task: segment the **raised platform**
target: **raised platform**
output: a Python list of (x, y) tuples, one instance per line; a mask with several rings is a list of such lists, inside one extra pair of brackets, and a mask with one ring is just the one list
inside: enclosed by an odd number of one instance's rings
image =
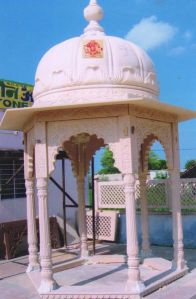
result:
[[(126, 290), (127, 274), (127, 267), (125, 263), (124, 264), (125, 258), (123, 255), (98, 255), (94, 257), (90, 257), (88, 260), (74, 259), (68, 261), (67, 266), (64, 262), (64, 270), (62, 266), (59, 273), (55, 271), (54, 277), (60, 287), (58, 289), (47, 294), (40, 294), (41, 299), (120, 299), (136, 299), (141, 298), (184, 275), (187, 271), (186, 269), (182, 271), (171, 271), (171, 262), (161, 258), (147, 258), (140, 266), (141, 274), (141, 278), (144, 284), (145, 288), (139, 295), (127, 292)], [(37, 289), (38, 289), (40, 281), (40, 273), (30, 273), (29, 276)]]

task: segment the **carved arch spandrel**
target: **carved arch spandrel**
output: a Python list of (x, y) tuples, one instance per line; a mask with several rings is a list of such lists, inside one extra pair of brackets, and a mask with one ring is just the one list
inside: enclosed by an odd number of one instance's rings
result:
[(34, 152), (35, 142), (34, 133), (34, 129), (31, 129), (30, 131), (24, 134), (24, 141), (25, 145), (24, 154), (24, 171), (25, 179), (32, 178), (34, 177)]
[(71, 136), (71, 138), (67, 141), (63, 143), (63, 148), (67, 154), (71, 161), (73, 174), (77, 177), (78, 176), (83, 175), (81, 176), (86, 176), (88, 172), (90, 163), (92, 157), (95, 153), (98, 150), (102, 147), (105, 146), (104, 141), (102, 138), (98, 138), (94, 133), (94, 135), (90, 135), (86, 133), (82, 133), (75, 136)]
[[(143, 162), (144, 162), (143, 168), (145, 168), (146, 167), (147, 159), (150, 148), (154, 141), (159, 141), (162, 145), (165, 151), (167, 159), (167, 163), (168, 169), (172, 169), (173, 167), (173, 163), (172, 152), (173, 154), (172, 145), (172, 135), (171, 124), (157, 121), (153, 121), (144, 119), (139, 119), (139, 117), (136, 121), (137, 141), (138, 157), (139, 165), (141, 165), (141, 158), (143, 158)], [(143, 153), (140, 152), (143, 151)], [(145, 170), (147, 169), (142, 169)]]
[(118, 142), (118, 125), (117, 118), (114, 117), (110, 118), (88, 119), (81, 120), (50, 122), (47, 125), (47, 131), (48, 153), (48, 164), (49, 174), (54, 170), (56, 157), (59, 151), (63, 147), (63, 143), (71, 138), (71, 136), (75, 136), (79, 134), (84, 133), (91, 135), (95, 135), (99, 138), (103, 139), (105, 144), (113, 145)]

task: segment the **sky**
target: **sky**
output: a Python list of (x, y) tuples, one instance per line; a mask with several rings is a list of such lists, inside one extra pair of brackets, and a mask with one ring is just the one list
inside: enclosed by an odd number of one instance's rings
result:
[[(107, 34), (122, 37), (136, 43), (145, 49), (153, 61), (157, 72), (160, 86), (160, 101), (196, 110), (196, 20), (195, 16), (196, 6), (196, 0), (98, 0), (99, 4), (103, 7), (105, 14), (102, 24)], [(88, 4), (89, 0), (0, 0), (1, 7), (0, 12), (0, 18), (1, 22), (0, 31), (0, 78), (34, 84), (34, 76), (38, 62), (46, 51), (54, 45), (74, 36), (81, 35), (86, 24), (83, 14), (83, 8)], [(183, 168), (185, 163), (188, 159), (196, 159), (196, 120), (193, 120), (180, 124), (179, 128), (180, 136), (180, 150), (181, 168)], [(161, 155), (161, 148), (157, 145), (155, 149)]]

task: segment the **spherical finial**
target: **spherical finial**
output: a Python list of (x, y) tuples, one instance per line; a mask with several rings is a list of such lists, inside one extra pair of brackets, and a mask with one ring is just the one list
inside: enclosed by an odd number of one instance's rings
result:
[(98, 5), (96, 0), (91, 0), (89, 4), (84, 10), (84, 16), (86, 20), (90, 22), (91, 21), (97, 21), (97, 22), (101, 20), (103, 17), (103, 9)]
[(103, 18), (103, 9), (98, 5), (96, 0), (90, 0), (90, 2), (88, 6), (84, 9), (84, 16), (87, 21), (89, 21), (89, 23), (87, 27), (86, 27), (84, 31), (85, 33), (86, 34), (90, 33), (96, 35), (101, 33), (104, 34), (103, 28), (100, 26), (98, 22)]

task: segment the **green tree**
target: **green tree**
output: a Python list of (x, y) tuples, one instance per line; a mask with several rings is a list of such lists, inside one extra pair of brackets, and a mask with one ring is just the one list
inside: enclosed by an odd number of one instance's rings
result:
[(187, 162), (185, 164), (185, 169), (187, 169), (187, 170), (191, 168), (196, 165), (196, 160), (194, 159), (190, 159), (192, 160), (187, 160)]
[(157, 155), (154, 151), (150, 151), (149, 155), (148, 164), (148, 169), (151, 170), (160, 170), (167, 169), (167, 165), (166, 160), (160, 158), (159, 155)]
[(105, 149), (102, 157), (101, 160), (102, 169), (97, 173), (100, 174), (113, 174), (120, 173), (120, 172), (114, 165), (115, 159), (114, 161), (113, 154), (109, 149), (109, 148), (106, 147)]

